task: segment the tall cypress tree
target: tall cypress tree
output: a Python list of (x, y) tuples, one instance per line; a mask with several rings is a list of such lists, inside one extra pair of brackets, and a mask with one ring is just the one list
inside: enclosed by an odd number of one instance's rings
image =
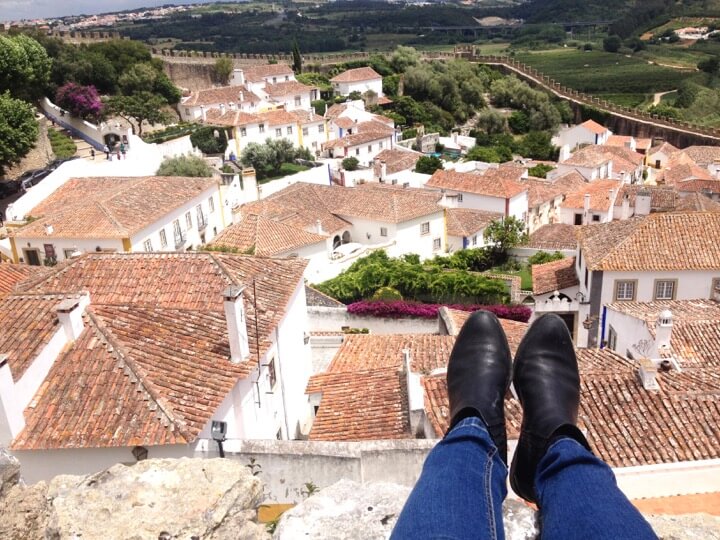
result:
[(293, 46), (292, 54), (293, 58), (293, 69), (296, 74), (302, 73), (302, 60), (299, 47), (297, 40), (295, 40)]

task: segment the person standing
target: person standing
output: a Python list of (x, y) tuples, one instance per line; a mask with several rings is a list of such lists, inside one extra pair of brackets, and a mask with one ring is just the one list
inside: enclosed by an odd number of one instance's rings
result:
[(90, 156), (93, 161), (95, 158), (95, 152), (94, 148), (91, 147), (90, 150)]
[(121, 143), (120, 146), (120, 152), (122, 155), (122, 159), (125, 159), (126, 157), (126, 147), (124, 143)]
[(105, 144), (103, 150), (106, 155), (106, 159), (108, 160), (111, 160), (110, 154), (110, 150), (107, 144)]

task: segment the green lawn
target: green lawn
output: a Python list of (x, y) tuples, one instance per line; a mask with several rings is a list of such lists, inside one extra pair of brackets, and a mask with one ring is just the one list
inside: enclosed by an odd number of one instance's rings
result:
[(491, 273), (504, 274), (514, 276), (519, 276), (521, 279), (521, 290), (532, 290), (532, 279), (530, 267), (526, 265), (519, 271), (512, 271), (504, 270), (500, 267), (493, 268), (488, 271)]
[(311, 167), (308, 167), (292, 163), (284, 163), (281, 167), (279, 173), (274, 175), (265, 177), (258, 182), (261, 184), (300, 172), (308, 170)]

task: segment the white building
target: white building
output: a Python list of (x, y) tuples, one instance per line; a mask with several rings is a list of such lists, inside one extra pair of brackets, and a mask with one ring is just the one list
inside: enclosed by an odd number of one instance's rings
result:
[(526, 221), (528, 209), (528, 188), (520, 181), (527, 176), (527, 169), (511, 164), (505, 164), (498, 166), (491, 166), (482, 171), (466, 172), (460, 172), (448, 170), (437, 170), (425, 185), (426, 189), (440, 191), (445, 195), (444, 202), (447, 206), (480, 210), (500, 214), (504, 216), (512, 216), (522, 221)]
[(388, 128), (394, 130), (395, 126), (394, 121), (388, 117), (372, 113), (366, 110), (363, 100), (355, 100), (339, 104), (335, 104), (328, 108), (324, 115), (327, 123), (328, 136), (328, 140), (337, 139), (357, 132), (357, 128), (358, 124), (369, 123), (374, 122), (380, 124), (384, 124), (385, 128), (379, 125), (375, 127), (382, 129)]
[(531, 234), (544, 225), (561, 222), (561, 205), (566, 195), (586, 186), (584, 178), (574, 170), (552, 180), (529, 177), (521, 181), (528, 189), (528, 232)]
[(570, 225), (581, 225), (593, 223), (604, 223), (612, 220), (614, 216), (614, 206), (622, 184), (618, 181), (605, 179), (589, 182), (571, 192), (567, 193), (559, 208), (558, 222)]
[(503, 219), (503, 214), (465, 208), (447, 208), (446, 213), (448, 251), (453, 252), (462, 249), (483, 247), (487, 244), (484, 238), (484, 234), (485, 228), (493, 221)]
[(246, 85), (250, 91), (255, 92), (261, 90), (268, 84), (276, 84), (282, 82), (287, 82), (296, 80), (293, 70), (288, 64), (267, 64), (265, 65), (254, 65), (241, 68), (235, 69), (230, 80), (230, 85)]
[(559, 133), (557, 137), (557, 145), (561, 148), (565, 147), (571, 152), (580, 146), (587, 145), (604, 145), (612, 134), (610, 130), (592, 120), (588, 120), (580, 124), (569, 127)]
[(667, 142), (663, 142), (650, 148), (647, 153), (648, 164), (656, 169), (663, 169), (667, 164), (670, 158), (680, 151), (679, 149)]
[(2, 301), (0, 351), (0, 442), (21, 460), (23, 478), (31, 483), (61, 474), (89, 474), (119, 463), (130, 463), (149, 457), (217, 457), (219, 438), (227, 452), (234, 452), (242, 439), (296, 439), (308, 433), (312, 412), (304, 391), (311, 369), (303, 273), (306, 262), (204, 253), (88, 254), (50, 272), (42, 281), (36, 279)]
[(369, 91), (374, 92), (379, 97), (383, 97), (382, 82), (382, 76), (370, 67), (364, 67), (360, 68), (350, 69), (330, 79), (334, 92), (341, 95), (348, 95), (356, 91), (363, 94)]
[(12, 232), (11, 241), (15, 261), (33, 265), (52, 264), (89, 252), (183, 251), (209, 242), (230, 220), (221, 201), (219, 183), (215, 178), (143, 177), (122, 178), (106, 177), (73, 179), (67, 182), (31, 211), (32, 217), (39, 218)]
[(261, 106), (261, 99), (243, 85), (237, 85), (201, 90), (193, 93), (189, 96), (182, 99), (178, 107), (182, 121), (190, 122), (203, 120), (205, 111), (212, 109), (219, 109), (221, 106), (229, 110), (233, 109), (249, 113), (257, 112)]
[(376, 249), (384, 249), (391, 257), (414, 253), (424, 259), (445, 252), (447, 246), (445, 230), (445, 210), (439, 205), (440, 195), (417, 189), (385, 186), (375, 183), (363, 184), (353, 188), (297, 183), (260, 201), (242, 206), (236, 216), (240, 220), (220, 234), (212, 244), (216, 246), (276, 257), (301, 257), (309, 260), (305, 276), (311, 282), (320, 282), (335, 276), (350, 265), (355, 259)]
[(330, 141), (323, 144), (323, 153), (326, 157), (342, 159), (354, 156), (363, 166), (371, 166), (376, 156), (384, 150), (393, 148), (395, 139), (394, 129), (379, 121), (371, 121), (354, 124), (342, 137)]
[(587, 322), (588, 329), (580, 325), (577, 343), (581, 346), (597, 346), (601, 343), (603, 314), (606, 306), (615, 302), (650, 302), (660, 300), (676, 300), (709, 299), (720, 282), (720, 245), (710, 239), (720, 237), (720, 214), (711, 212), (690, 212), (686, 213), (664, 212), (641, 217), (583, 227), (578, 234), (578, 246), (576, 268), (582, 300), (579, 309), (580, 322)]
[(309, 111), (311, 108), (311, 103), (319, 98), (319, 90), (315, 87), (306, 85), (296, 81), (287, 81), (274, 84), (266, 84), (262, 90), (257, 90), (258, 95), (266, 102), (278, 108), (283, 108), (288, 111), (297, 110)]

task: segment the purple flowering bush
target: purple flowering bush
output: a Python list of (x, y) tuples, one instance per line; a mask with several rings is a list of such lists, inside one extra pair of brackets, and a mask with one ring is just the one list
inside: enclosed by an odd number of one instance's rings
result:
[(455, 304), (426, 304), (403, 301), (371, 301), (365, 300), (348, 304), (347, 309), (350, 314), (390, 318), (413, 317), (430, 319), (437, 317), (438, 311), (442, 306), (457, 310), (472, 312), (482, 309), (492, 312), (500, 318), (524, 322), (528, 322), (531, 315), (530, 308), (520, 305), (477, 305)]
[(55, 99), (55, 103), (75, 116), (86, 119), (97, 119), (101, 116), (103, 109), (103, 103), (95, 87), (93, 86), (84, 86), (73, 82), (69, 82), (57, 89)]

